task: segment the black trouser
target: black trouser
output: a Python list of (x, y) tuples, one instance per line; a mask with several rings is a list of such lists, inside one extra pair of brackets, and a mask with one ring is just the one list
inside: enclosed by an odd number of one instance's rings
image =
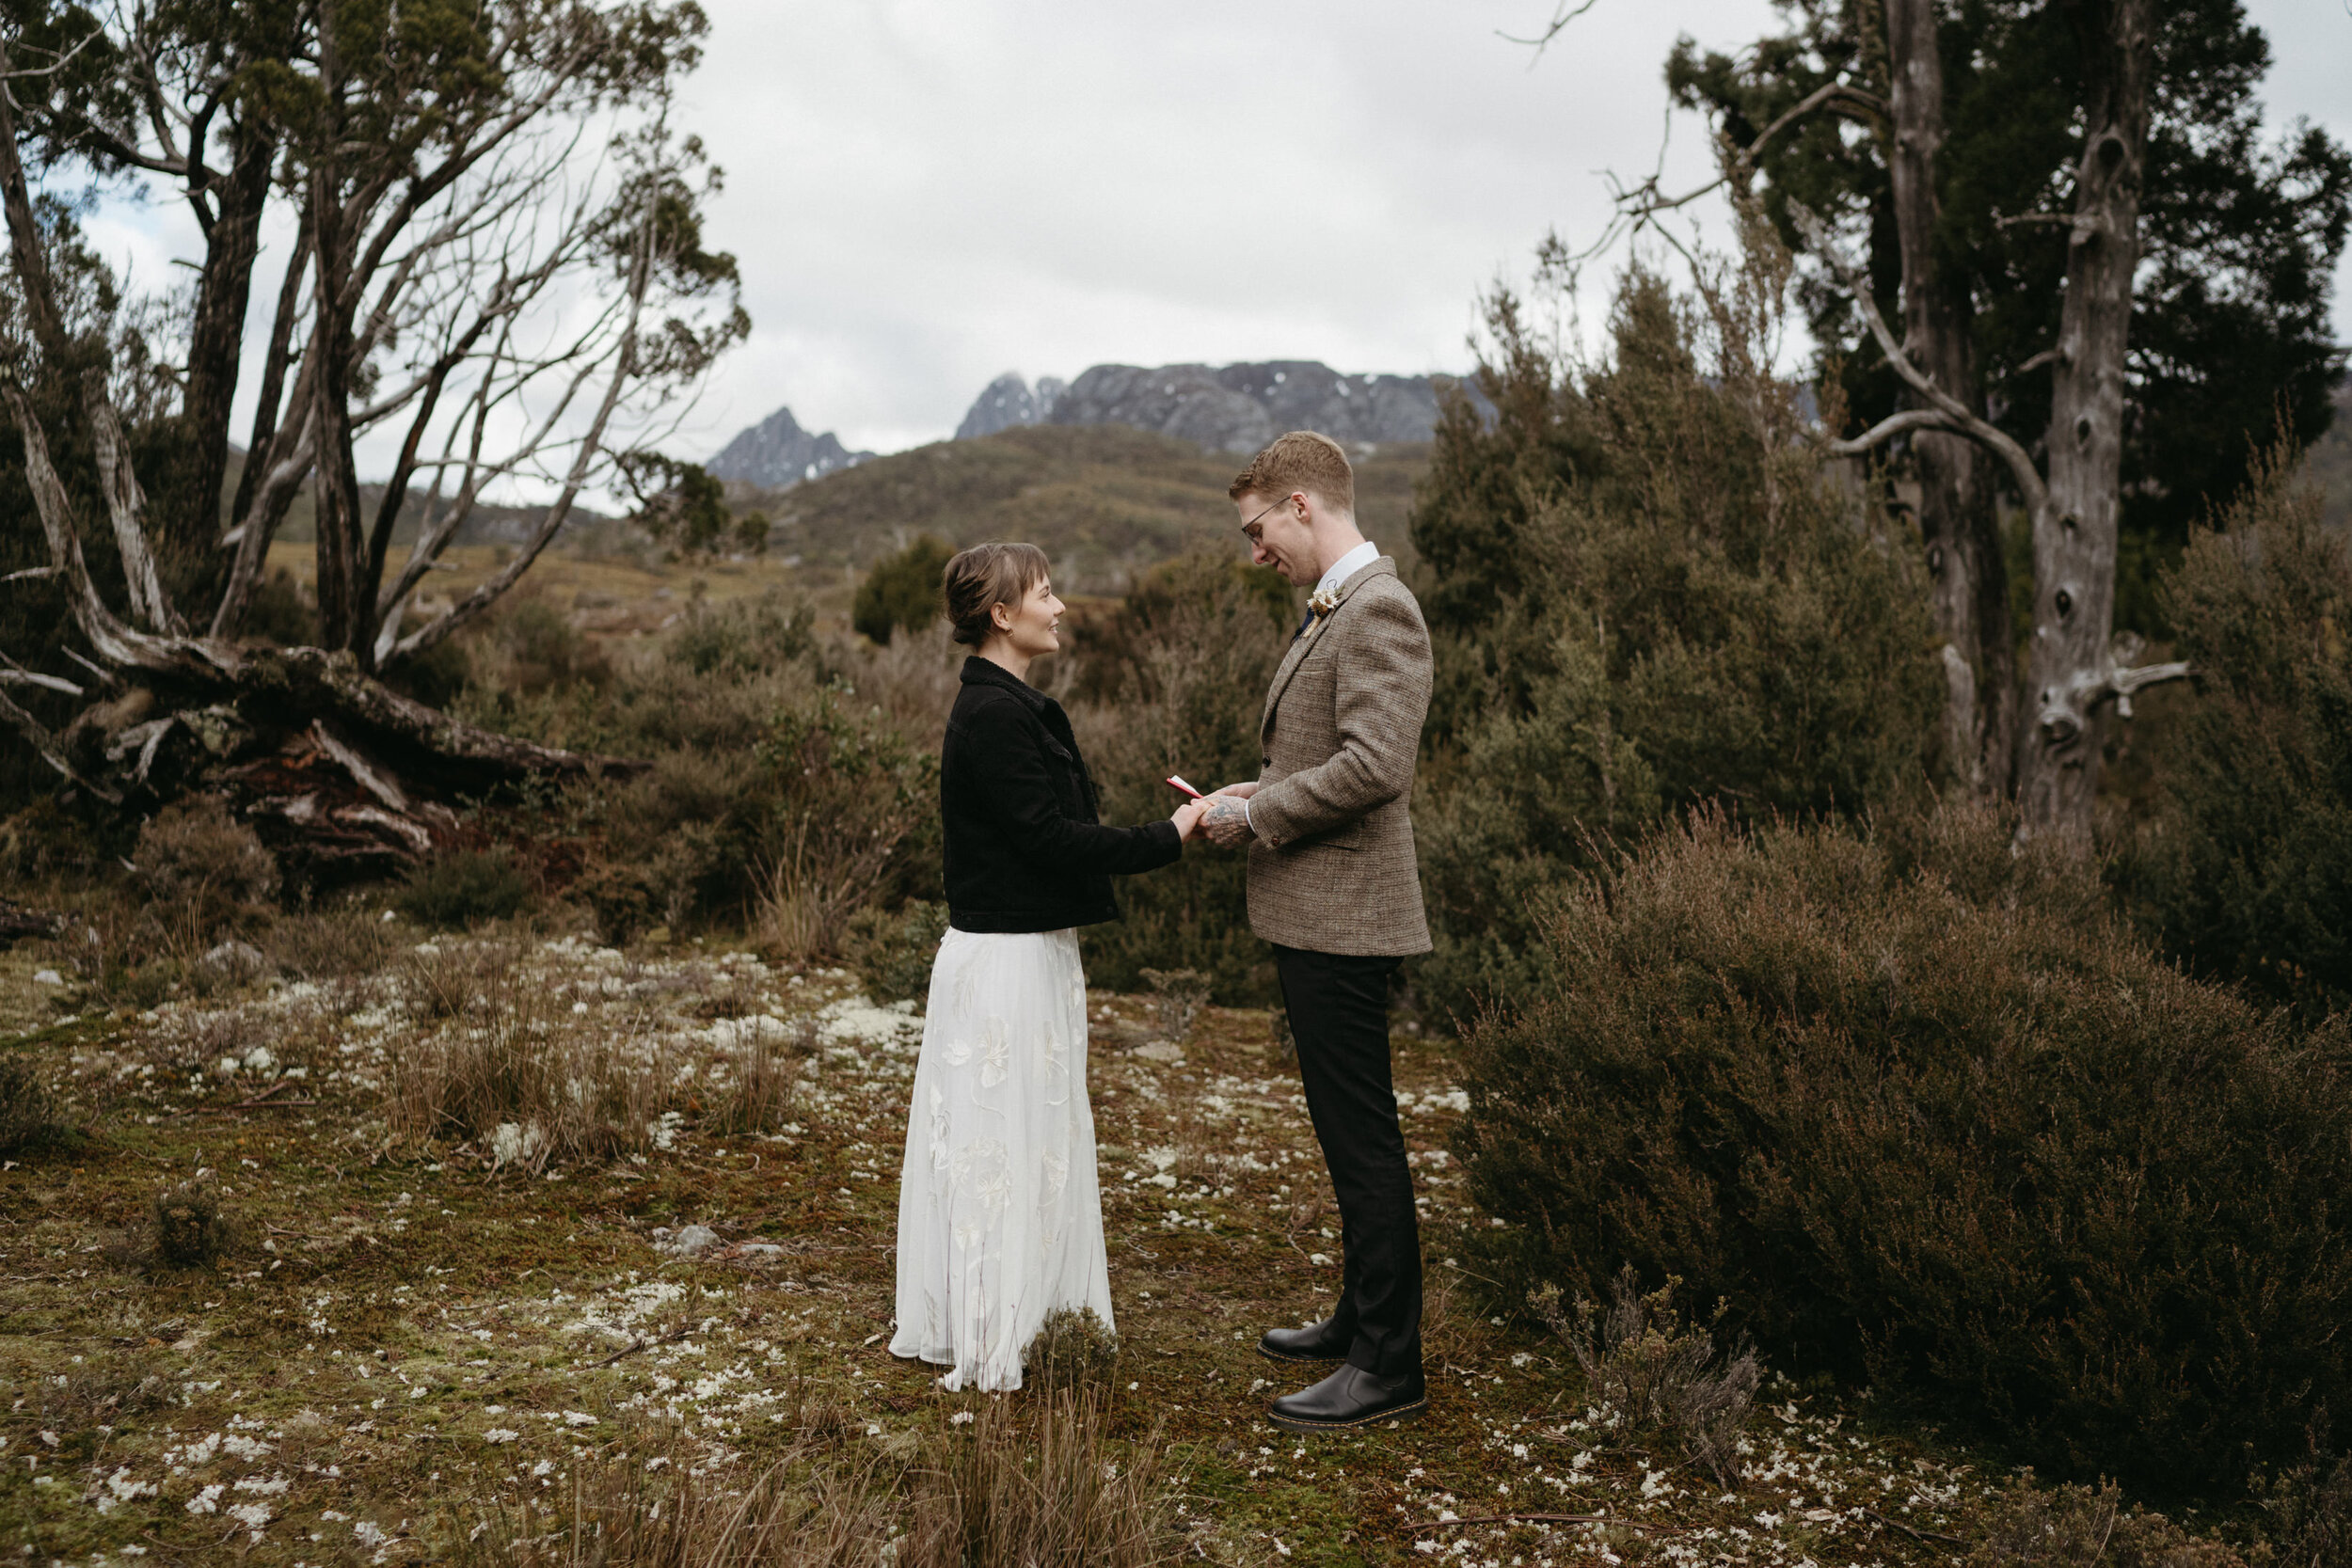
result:
[(1274, 952), (1310, 1114), (1323, 1149), (1342, 1216), (1343, 1276), (1333, 1325), (1339, 1338), (1352, 1339), (1346, 1360), (1381, 1378), (1395, 1379), (1421, 1370), (1422, 1278), (1415, 1200), (1392, 1086), (1387, 1010), (1389, 980), (1400, 962), (1392, 958), (1331, 955), (1276, 946)]

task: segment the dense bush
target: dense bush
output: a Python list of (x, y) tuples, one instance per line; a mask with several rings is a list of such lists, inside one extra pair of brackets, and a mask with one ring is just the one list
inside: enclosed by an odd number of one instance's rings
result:
[(944, 570), (953, 552), (945, 543), (927, 533), (877, 562), (857, 589), (852, 607), (853, 629), (880, 643), (889, 643), (896, 629), (920, 630), (941, 616), (944, 609), (942, 582)]
[(1836, 488), (1802, 439), (1794, 388), (1760, 369), (1755, 356), (1775, 284), (1767, 257), (1688, 304), (1639, 270), (1627, 277), (1612, 318), (1613, 359), (1580, 375), (1546, 354), (1508, 297), (1490, 309), (1495, 352), (1480, 381), (1498, 414), (1486, 420), (1458, 398), (1449, 406), (1413, 521), (1439, 661), (1428, 777), (1415, 818), (1437, 947), (1415, 982), (1435, 1006), (1468, 1016), (1481, 998), (1515, 994), (1534, 981), (1536, 924), (1549, 892), (1613, 838), (1638, 835), (1675, 810), (1710, 800), (1749, 818), (1851, 815), (1922, 793), (1932, 772), (1942, 690), (1915, 543)]
[(461, 930), (486, 920), (509, 918), (518, 912), (532, 895), (532, 880), (505, 847), (454, 849), (415, 868), (403, 882), (393, 903), (408, 919), (426, 927)]
[[(1205, 791), (1259, 776), (1259, 728), (1265, 696), (1292, 625), (1292, 592), (1275, 574), (1206, 554), (1168, 563), (1136, 585), (1114, 615), (1084, 640), (1073, 720), (1101, 793), (1104, 820), (1128, 825), (1168, 815), (1179, 800), (1163, 781), (1174, 771)], [(1089, 981), (1121, 990), (1141, 990), (1145, 968), (1196, 970), (1209, 976), (1216, 1001), (1229, 1006), (1267, 1005), (1275, 993), (1270, 954), (1249, 929), (1246, 905), (1246, 856), (1199, 840), (1170, 867), (1118, 881), (1124, 919), (1083, 932)]]
[(2322, 526), (2317, 494), (2293, 484), (2284, 451), (2258, 467), (2250, 489), (2222, 515), (2219, 528), (2193, 536), (2182, 561), (2159, 583), (2166, 617), (2178, 633), (2177, 655), (2192, 662), (2197, 688), (2159, 764), (2157, 805), (2151, 820), (2119, 858), (2117, 880), (2139, 922), (2161, 944), (2199, 974), (2237, 981), (2311, 1019), (2352, 1006), (2352, 550), (2342, 532)]
[(1832, 827), (1739, 829), (1713, 813), (1582, 881), (1558, 902), (1546, 933), (1541, 982), (1518, 1011), (1487, 1013), (1464, 1042), (1471, 1111), (1455, 1142), (1480, 1204), (1517, 1226), (1496, 1233), (1500, 1266), (1598, 1290), (1621, 1260), (1684, 1280), (1698, 1305), (1721, 1304), (1783, 1362), (1910, 1392), (2047, 1465), (2175, 1490), (2242, 1485), (2251, 1463), (2283, 1462), (2303, 1451), (2312, 1424), (2352, 1400), (2352, 1244), (2341, 1198), (2352, 1178), (2352, 1047), (2340, 1024), (2307, 1037), (2232, 993), (2193, 981), (2142, 950), (2107, 917), (2091, 876), (2012, 853), (2005, 822), (1955, 813), (1872, 839)]

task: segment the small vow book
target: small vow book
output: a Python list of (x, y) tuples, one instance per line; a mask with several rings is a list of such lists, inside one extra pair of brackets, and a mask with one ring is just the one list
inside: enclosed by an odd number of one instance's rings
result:
[(1202, 793), (1184, 780), (1179, 775), (1171, 774), (1165, 781), (1168, 785), (1196, 800), (1202, 799)]

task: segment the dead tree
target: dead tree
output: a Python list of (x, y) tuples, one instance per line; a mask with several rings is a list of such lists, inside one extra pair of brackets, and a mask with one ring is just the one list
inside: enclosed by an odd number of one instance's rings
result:
[[(2131, 648), (2111, 646), (2128, 331), (2138, 247), (2138, 200), (2149, 128), (2153, 46), (2150, 0), (2097, 0), (2079, 8), (2086, 131), (2070, 214), (2025, 214), (2009, 222), (2048, 222), (2067, 229), (2069, 250), (2058, 342), (2025, 367), (2051, 366), (2055, 376), (2044, 474), (2026, 449), (1982, 416), (1962, 290), (1940, 276), (1931, 242), (1938, 216), (1934, 162), (1945, 134), (1934, 0), (1887, 0), (1889, 94), (1881, 100), (1856, 85), (1834, 81), (1808, 94), (1742, 148), (1725, 149), (1724, 175), (1678, 197), (1661, 191), (1658, 177), (1616, 189), (1617, 214), (1591, 253), (1727, 183), (1743, 188), (1765, 147), (1805, 117), (1827, 111), (1870, 119), (1884, 130), (1901, 259), (1905, 336), (1899, 343), (1877, 307), (1867, 277), (1819, 218), (1791, 204), (1792, 216), (1844, 285), (1907, 391), (1907, 405), (1855, 439), (1822, 444), (1833, 456), (1867, 456), (1903, 437), (1918, 455), (1922, 483), (1921, 527), (1935, 587), (1932, 603), (1949, 680), (1948, 725), (1967, 780), (1980, 793), (1999, 795), (2014, 777), (2024, 833), (2088, 847), (2105, 725), (2110, 713), (2127, 719), (2137, 689), (2187, 673), (2183, 664), (2130, 665)], [(1992, 496), (1994, 464), (2015, 488), (2031, 520), (2036, 601), (2026, 683), (2029, 723), (2017, 717), (2006, 563)], [(1564, 6), (1535, 44), (1540, 48), (1588, 5)]]
[[(167, 793), (194, 781), (330, 768), (387, 853), (421, 848), (441, 818), (423, 805), (436, 793), (604, 763), (485, 733), (403, 697), (376, 678), (473, 622), (521, 578), (628, 448), (665, 436), (712, 359), (745, 332), (733, 260), (700, 245), (701, 149), (668, 134), (665, 109), (707, 24), (694, 6), (495, 0), (439, 30), (406, 26), (401, 13), (326, 2), (277, 10), (281, 37), (237, 28), (249, 8), (225, 4), (206, 40), (203, 7), (130, 8), (92, 38), (38, 53), (0, 38), (0, 184), (22, 327), (0, 341), (0, 402), (20, 434), (52, 578), (63, 589), (72, 634), (58, 650), (76, 669), (32, 670), (30, 650), (0, 651), (0, 714), (72, 785), (112, 801)], [(199, 211), (206, 254), (182, 369), (183, 452), (198, 490), (159, 519), (109, 388), (109, 330), (62, 288), (27, 166), (26, 149), (174, 184)], [(277, 531), (306, 483), (316, 497), (317, 646), (279, 649), (241, 637)], [(294, 238), (267, 332), (252, 436), (225, 531), (217, 520), (256, 241), (272, 203)], [(471, 594), (436, 599), (426, 584), (486, 491), (534, 481), (552, 493), (525, 544)], [(115, 603), (85, 560), (84, 527), (29, 389), (69, 387), (121, 575)], [(63, 69), (86, 46), (131, 79), (122, 98), (41, 98), (31, 124), (15, 86)], [(398, 454), (377, 506), (364, 508), (354, 445), (377, 431), (396, 434)], [(87, 700), (81, 716), (54, 730), (8, 696), (27, 684)], [(174, 571), (156, 541), (194, 531), (227, 569)], [(316, 800), (257, 787), (263, 807), (291, 821), (324, 820)], [(396, 565), (393, 530), (419, 482), (426, 489), (417, 535)]]
[[(1994, 458), (1967, 437), (1922, 429), (1912, 437), (1920, 491), (1918, 519), (1947, 680), (1947, 747), (1966, 786), (1980, 798), (2002, 799), (2011, 788), (2016, 719), (2016, 677), (2007, 572), (1994, 482)], [(1937, 253), (1936, 233), (1941, 214), (1936, 165), (1945, 137), (1943, 78), (1934, 0), (1885, 0), (1890, 133), (1885, 151), (1899, 252), (1906, 347), (1930, 377), (1974, 410), (1983, 407), (1970, 326), (1972, 306), (1965, 285), (1946, 276)]]
[(2137, 256), (2138, 206), (2149, 124), (2153, 42), (2150, 0), (2107, 0), (2086, 8), (2082, 25), (2085, 135), (2067, 227), (2069, 249), (2058, 341), (2042, 356), (2054, 372), (2051, 419), (2044, 440), (2047, 478), (2022, 445), (1972, 410), (1889, 331), (1860, 276), (1817, 219), (1806, 218), (1811, 239), (1847, 281), (1888, 361), (1920, 402), (1852, 440), (1831, 444), (1832, 452), (1859, 456), (1906, 433), (1935, 431), (1966, 436), (2001, 461), (2026, 505), (2033, 537), (2035, 610), (2026, 682), (2031, 726), (2021, 738), (2018, 778), (2022, 832), (2088, 848), (2107, 715), (2129, 718), (2133, 695), (2147, 685), (2186, 674), (2185, 664), (2129, 665), (2130, 649), (2112, 646), (2127, 339)]

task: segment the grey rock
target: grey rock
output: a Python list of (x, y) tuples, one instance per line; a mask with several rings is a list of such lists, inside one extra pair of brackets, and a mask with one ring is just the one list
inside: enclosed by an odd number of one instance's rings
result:
[(1047, 422), (1057, 401), (1067, 388), (1067, 383), (1054, 377), (1041, 377), (1033, 388), (1018, 372), (1009, 372), (994, 380), (980, 393), (955, 432), (955, 439), (969, 439), (992, 435), (1003, 430)]
[(850, 451), (832, 432), (818, 435), (803, 430), (787, 406), (738, 434), (706, 467), (708, 473), (722, 480), (739, 481), (765, 488), (781, 489), (861, 463), (875, 455), (870, 451)]
[(785, 1249), (778, 1243), (755, 1242), (742, 1243), (736, 1250), (739, 1257), (747, 1260), (765, 1261), (779, 1260), (785, 1257)]
[(246, 942), (232, 939), (222, 942), (206, 952), (200, 961), (206, 968), (227, 974), (241, 976), (250, 976), (260, 974), (269, 967), (269, 961), (260, 950)]
[(690, 1225), (665, 1236), (657, 1229), (655, 1244), (657, 1250), (680, 1258), (695, 1257), (718, 1244), (720, 1240), (716, 1232), (707, 1226)]
[[(1314, 361), (1273, 361), (1225, 366), (1178, 365), (1152, 368), (1098, 365), (1081, 374), (1054, 404), (1050, 422), (1069, 425), (1124, 424), (1194, 441), (1213, 450), (1249, 453), (1285, 431), (1309, 428), (1353, 446), (1427, 441), (1434, 436), (1445, 377), (1343, 374)], [(1483, 410), (1486, 405), (1474, 388), (1465, 387)]]

